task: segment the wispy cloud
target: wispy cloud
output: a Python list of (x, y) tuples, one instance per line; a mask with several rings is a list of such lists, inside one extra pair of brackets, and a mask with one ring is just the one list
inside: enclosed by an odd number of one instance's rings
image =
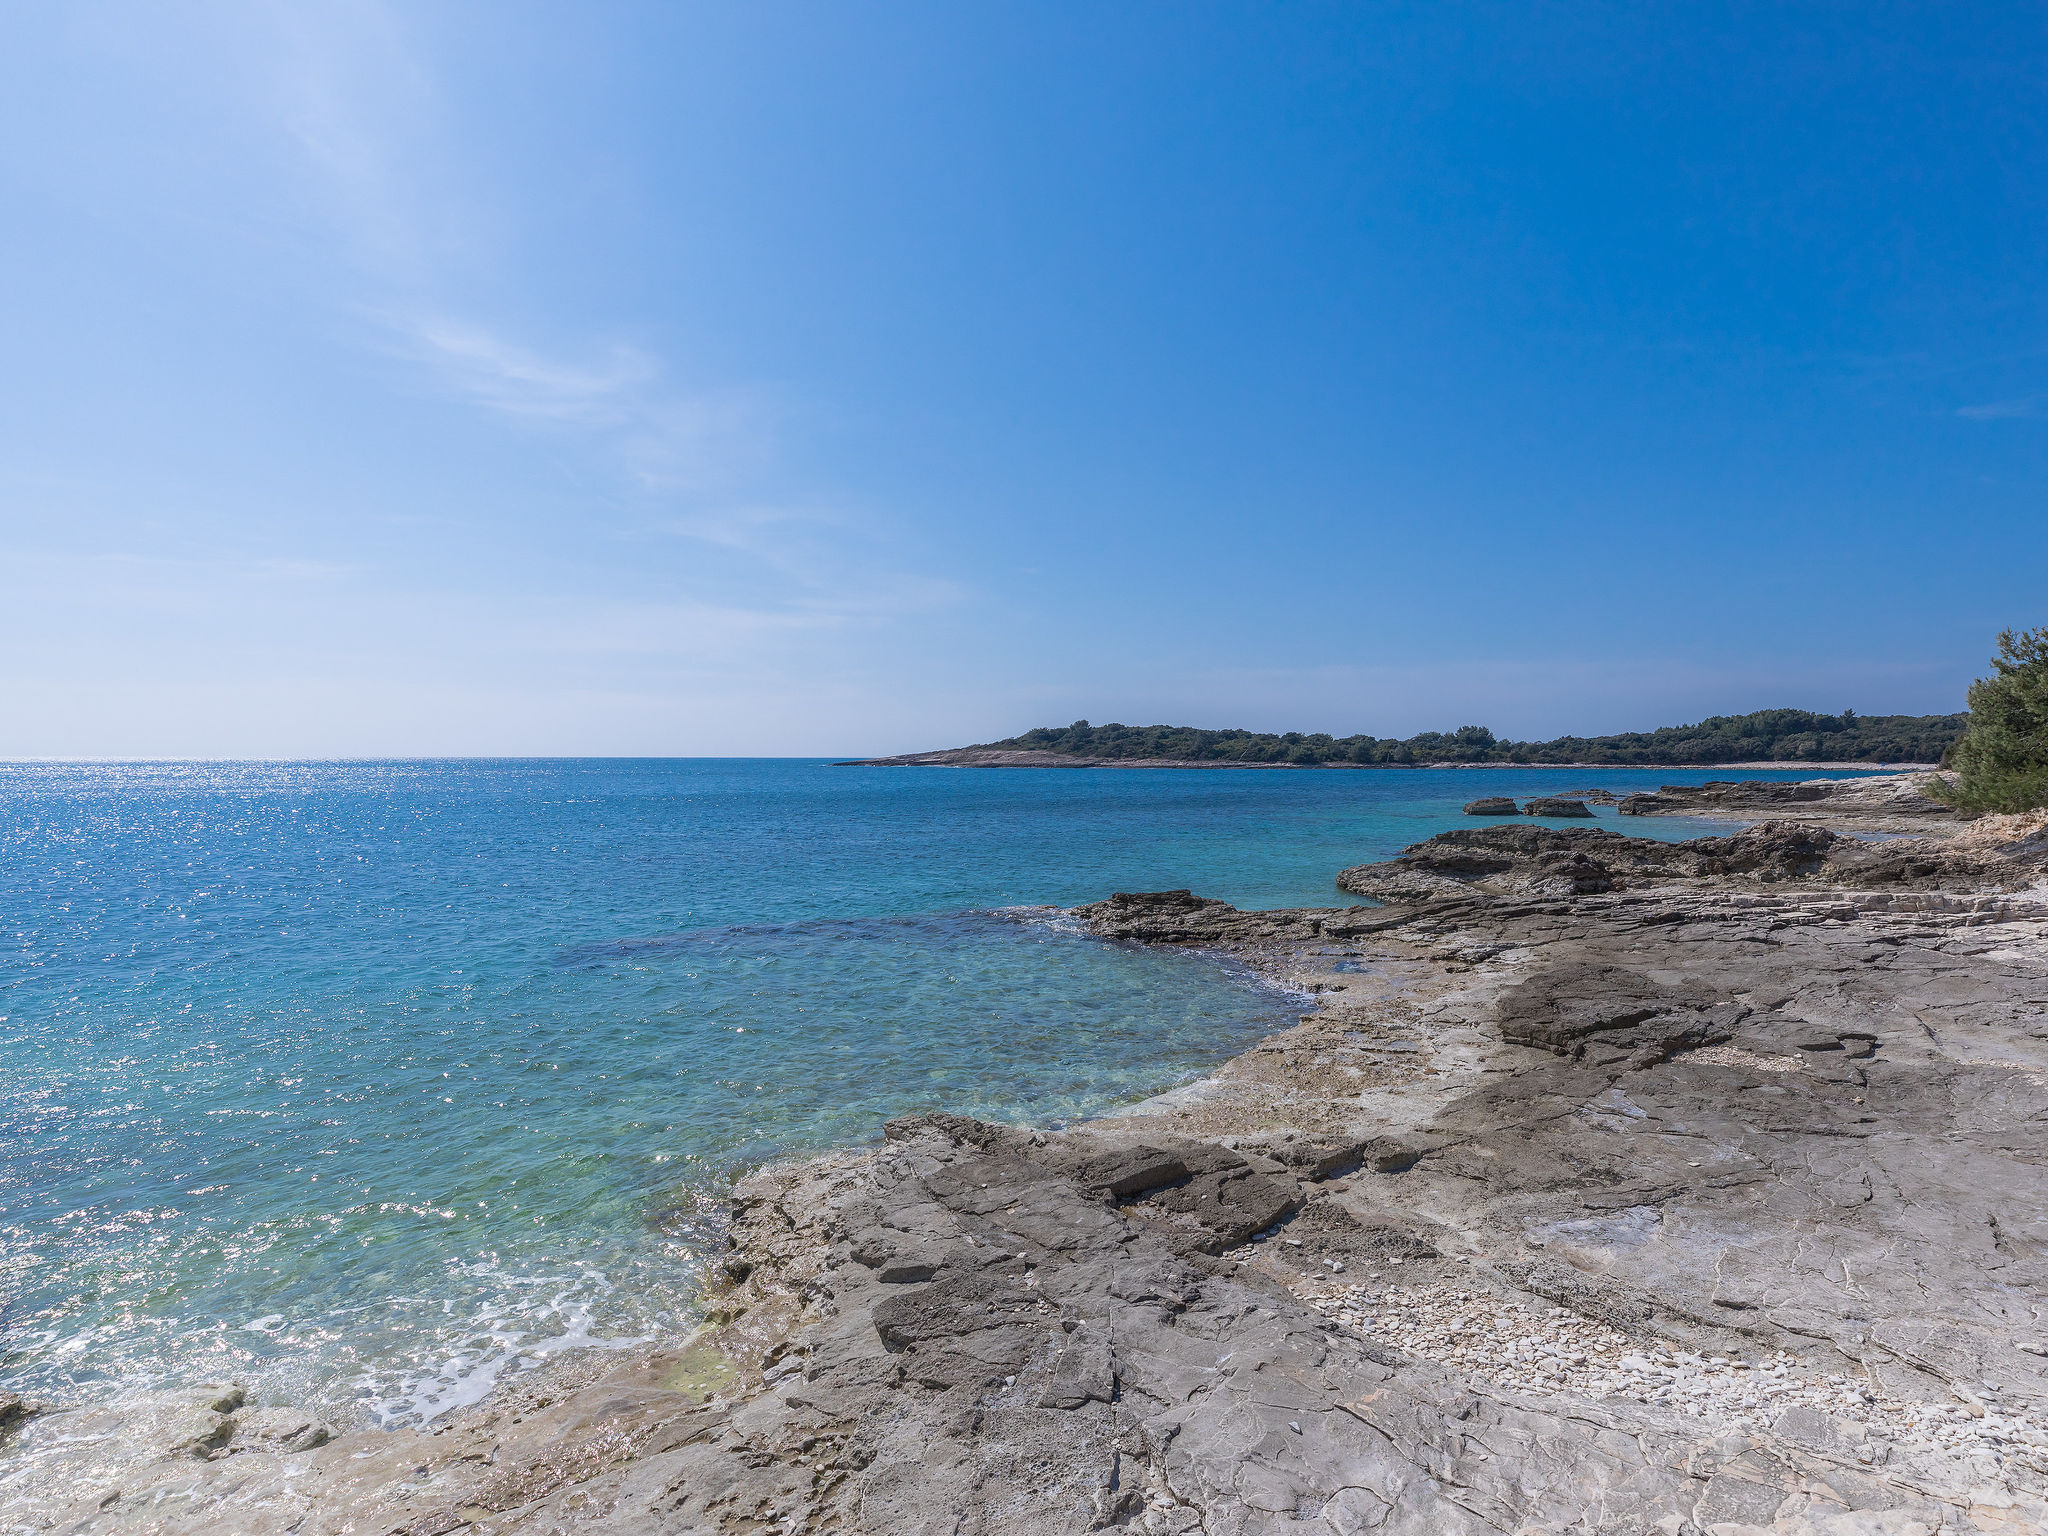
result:
[(446, 319), (404, 320), (392, 317), (393, 328), (416, 338), (426, 359), (442, 367), (463, 392), (480, 403), (507, 414), (540, 420), (616, 427), (639, 413), (638, 398), (652, 385), (659, 371), (653, 360), (633, 349), (618, 346), (595, 364), (582, 366), (540, 358), (477, 325)]
[(848, 612), (875, 616), (931, 610), (964, 600), (965, 589), (949, 580), (896, 570), (880, 559), (882, 541), (865, 520), (834, 505), (737, 502), (679, 511), (663, 521), (663, 532), (736, 555), (780, 576), (792, 601), (805, 607), (828, 601)]
[(767, 461), (771, 444), (770, 411), (756, 396), (741, 390), (687, 394), (668, 388), (660, 362), (643, 350), (623, 343), (596, 348), (590, 361), (567, 361), (542, 355), (484, 325), (441, 315), (409, 315), (391, 310), (381, 317), (397, 348), (426, 367), (453, 393), (497, 414), (538, 427), (575, 431), (608, 445), (620, 473), (637, 490), (654, 495), (724, 490)]
[(297, 0), (258, 5), (262, 26), (250, 29), (242, 44), (256, 99), (297, 154), (313, 216), (330, 229), (364, 286), (350, 306), (377, 328), (380, 345), (414, 362), (451, 394), (495, 414), (538, 428), (581, 431), (606, 450), (628, 483), (647, 492), (704, 490), (759, 462), (765, 432), (762, 402), (738, 390), (694, 392), (677, 389), (661, 360), (642, 347), (613, 340), (551, 350), (522, 338), (517, 321), (480, 315), (457, 295), (476, 287), (477, 271), (500, 265), (506, 245), (489, 167), (471, 163), (460, 122), (436, 76), (428, 50), (405, 18), (377, 0)]
[(1954, 414), (1965, 419), (1986, 420), (2038, 419), (2048, 414), (2048, 396), (2033, 395), (2018, 398), (1961, 407)]
[[(430, 386), (518, 428), (576, 441), (592, 468), (615, 479), (622, 535), (690, 539), (731, 558), (716, 567), (726, 577), (748, 562), (753, 599), (810, 615), (827, 610), (875, 619), (950, 603), (960, 595), (950, 583), (897, 570), (882, 525), (837, 499), (827, 507), (782, 488), (778, 449), (787, 414), (761, 386), (684, 386), (674, 365), (649, 346), (614, 337), (532, 340), (535, 326), (512, 313), (479, 313), (474, 291), (517, 292), (500, 269), (517, 258), (493, 205), (494, 189), (509, 184), (471, 157), (454, 98), (437, 77), (430, 44), (406, 14), (378, 0), (257, 0), (240, 45), (255, 95), (299, 160), (314, 217), (330, 226), (361, 287), (343, 302), (371, 325), (370, 345), (409, 362)], [(694, 595), (718, 602), (731, 593), (708, 590)]]
[(379, 0), (253, 0), (226, 13), (221, 36), (241, 66), (242, 79), (269, 123), (296, 152), (303, 190), (352, 260), (384, 283), (409, 286), (431, 283), (457, 229), (475, 213), (474, 206), (447, 198), (451, 135), (433, 75), (397, 13)]

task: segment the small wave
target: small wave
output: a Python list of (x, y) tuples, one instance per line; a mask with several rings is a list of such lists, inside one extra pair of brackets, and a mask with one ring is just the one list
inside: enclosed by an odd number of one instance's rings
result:
[[(354, 1381), (362, 1408), (380, 1428), (390, 1429), (425, 1427), (454, 1410), (482, 1401), (499, 1382), (521, 1374), (566, 1351), (581, 1348), (624, 1350), (652, 1342), (651, 1336), (603, 1337), (591, 1331), (596, 1307), (614, 1288), (601, 1272), (587, 1271), (578, 1276), (496, 1276), (509, 1291), (530, 1287), (560, 1287), (533, 1305), (485, 1303), (459, 1331), (433, 1339), (427, 1363), (368, 1371)], [(495, 1266), (479, 1265), (476, 1273), (495, 1273)]]
[(1084, 937), (1091, 936), (1091, 932), (1083, 921), (1073, 916), (1069, 909), (1053, 906), (1021, 905), (991, 909), (988, 915), (1001, 920), (1028, 926), (1039, 927), (1065, 936)]

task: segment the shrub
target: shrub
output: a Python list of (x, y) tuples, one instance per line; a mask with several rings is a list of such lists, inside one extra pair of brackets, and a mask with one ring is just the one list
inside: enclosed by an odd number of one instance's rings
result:
[(1969, 714), (1966, 729), (1946, 756), (1944, 765), (1955, 770), (1955, 777), (1938, 779), (1930, 790), (1935, 797), (1967, 813), (2011, 813), (2048, 806), (2048, 627), (2026, 631), (2000, 632), (1993, 675), (1976, 681), (1968, 691)]

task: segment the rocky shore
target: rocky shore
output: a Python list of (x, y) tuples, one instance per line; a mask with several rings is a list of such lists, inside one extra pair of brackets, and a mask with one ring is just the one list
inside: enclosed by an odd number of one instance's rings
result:
[(1822, 822), (1869, 831), (1892, 831), (1939, 835), (1956, 821), (1953, 811), (1924, 794), (1925, 775), (1903, 773), (1845, 780), (1769, 781), (1713, 781), (1697, 786), (1665, 786), (1652, 794), (1629, 795), (1617, 807), (1623, 815), (1680, 815), (1704, 819), (1754, 820), (1759, 817)]
[(340, 1433), (217, 1387), (166, 1400), (154, 1416), (44, 1412), (5, 1432), (43, 1470), (34, 1492), (0, 1508), (5, 1528), (36, 1531), (377, 1533), (1074, 1532), (1915, 1536), (2048, 1530), (2048, 817), (1954, 822), (1907, 808), (1926, 835), (1871, 840), (1852, 807), (1833, 822), (1799, 799), (1800, 815), (1677, 845), (1524, 823), (1459, 829), (1339, 879), (1384, 905), (1247, 913), (1185, 891), (1114, 896), (1074, 914), (1109, 940), (1229, 951), (1315, 1001), (1298, 1026), (1128, 1114), (1057, 1134), (932, 1113), (892, 1123), (882, 1145), (757, 1173), (735, 1198), (724, 1291), (700, 1336), (589, 1381), (541, 1377), (422, 1434)]

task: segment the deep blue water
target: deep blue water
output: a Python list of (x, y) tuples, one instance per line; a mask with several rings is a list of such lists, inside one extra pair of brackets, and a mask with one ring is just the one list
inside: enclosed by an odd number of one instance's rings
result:
[[(386, 1423), (419, 1422), (562, 1346), (683, 1332), (731, 1174), (775, 1156), (871, 1139), (887, 1117), (927, 1106), (1045, 1124), (1072, 1121), (1191, 1078), (1295, 1016), (1299, 1004), (1216, 960), (1104, 945), (1031, 911), (1129, 889), (1188, 887), (1247, 906), (1336, 905), (1333, 873), (1451, 826), (1471, 795), (1698, 781), (1713, 773), (1544, 771), (1238, 772), (852, 769), (782, 760), (0, 765), (0, 1384), (66, 1400), (178, 1380), (239, 1378), (268, 1398), (357, 1402)], [(1638, 835), (1694, 836), (1697, 825), (1630, 821)]]

